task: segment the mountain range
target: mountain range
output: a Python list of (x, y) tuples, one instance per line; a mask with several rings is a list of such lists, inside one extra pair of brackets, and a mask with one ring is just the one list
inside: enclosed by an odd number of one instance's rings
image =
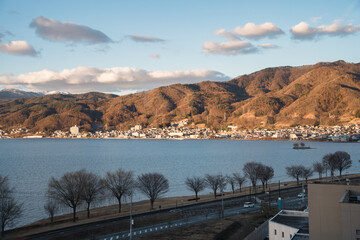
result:
[(127, 129), (136, 124), (140, 124), (144, 127), (161, 127), (166, 126), (173, 122), (186, 118), (193, 124), (204, 124), (209, 127), (217, 129), (225, 128), (229, 125), (234, 125), (245, 128), (265, 127), (270, 128), (279, 128), (294, 125), (332, 125), (339, 124), (360, 123), (360, 63), (347, 63), (343, 61), (329, 62), (323, 62), (312, 65), (293, 67), (287, 66), (281, 67), (267, 68), (248, 75), (243, 75), (226, 82), (213, 82), (207, 81), (195, 84), (175, 84), (133, 94), (122, 96), (94, 92), (82, 94), (55, 94), (40, 96), (24, 97), (0, 103), (0, 129), (7, 129), (17, 127), (25, 127), (34, 132), (39, 131), (68, 130), (71, 125), (77, 125), (87, 132), (97, 128), (114, 129)]

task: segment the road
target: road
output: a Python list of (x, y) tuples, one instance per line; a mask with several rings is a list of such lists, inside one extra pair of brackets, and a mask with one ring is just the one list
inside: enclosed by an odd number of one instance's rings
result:
[[(221, 211), (218, 211), (192, 216), (186, 217), (186, 218), (170, 222), (166, 222), (144, 227), (137, 228), (133, 229), (132, 234), (132, 238), (135, 239), (145, 235), (153, 234), (154, 233), (168, 231), (177, 228), (202, 223), (207, 221), (219, 219), (223, 217), (230, 217), (246, 213), (256, 212), (260, 211), (260, 204), (256, 204), (253, 208), (246, 208), (242, 206), (231, 207), (231, 208), (224, 207), (224, 216), (222, 216), (221, 205), (217, 204), (219, 208), (214, 208)], [(307, 198), (302, 199), (295, 197), (290, 197), (282, 200), (286, 205), (290, 209), (298, 209), (304, 206), (307, 202)], [(101, 240), (130, 239), (130, 231), (129, 230), (102, 236), (94, 239)], [(270, 205), (277, 206), (278, 202), (272, 202)]]
[[(49, 231), (31, 235), (25, 237), (25, 239), (31, 239), (42, 240), (53, 239), (57, 237), (64, 237), (65, 240), (67, 236), (81, 232), (87, 232), (91, 231), (95, 229), (99, 229), (116, 224), (120, 224), (125, 222), (129, 222), (129, 216), (115, 218), (113, 219), (103, 220), (91, 223), (77, 225), (73, 226)], [(166, 209), (150, 212), (134, 215), (134, 218), (141, 218), (155, 216), (160, 216), (164, 214), (168, 214), (170, 210), (176, 211), (180, 210), (189, 216), (196, 215), (201, 215), (201, 211), (205, 212), (209, 212), (209, 209), (214, 210), (218, 210), (222, 200), (218, 198), (219, 199), (208, 202), (196, 203), (192, 205), (181, 206), (176, 209)], [(238, 196), (232, 198), (228, 198), (224, 199), (224, 204), (228, 210), (230, 208), (233, 206), (242, 206), (243, 202), (248, 200), (250, 196), (248, 195)], [(281, 194), (283, 195), (289, 192), (294, 191), (301, 191), (301, 186), (284, 189), (281, 189)], [(263, 193), (259, 193), (255, 196), (262, 198), (268, 197)], [(273, 196), (278, 194), (278, 190), (273, 190), (275, 191), (271, 191), (271, 195)], [(254, 193), (250, 197), (254, 198)]]

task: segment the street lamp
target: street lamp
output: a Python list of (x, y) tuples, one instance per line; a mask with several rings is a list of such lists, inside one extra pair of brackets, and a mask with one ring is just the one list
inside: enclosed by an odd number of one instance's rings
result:
[(132, 239), (132, 225), (134, 224), (134, 220), (132, 218), (132, 197), (133, 193), (131, 192), (129, 193), (130, 197), (130, 239)]

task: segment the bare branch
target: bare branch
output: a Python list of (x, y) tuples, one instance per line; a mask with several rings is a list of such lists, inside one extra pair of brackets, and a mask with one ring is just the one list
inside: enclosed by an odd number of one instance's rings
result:
[(135, 182), (134, 178), (133, 173), (132, 171), (126, 171), (122, 169), (118, 169), (115, 173), (108, 172), (103, 180), (104, 185), (112, 194), (118, 201), (119, 207), (119, 214), (121, 211), (121, 201), (122, 197), (132, 192), (135, 186)]
[(188, 177), (185, 182), (185, 185), (186, 183), (188, 189), (195, 192), (195, 196), (196, 202), (198, 199), (198, 193), (203, 190), (204, 190), (206, 186), (205, 181), (203, 178), (199, 177), (192, 177), (190, 178)]
[(151, 209), (153, 209), (153, 206), (156, 199), (160, 197), (164, 194), (169, 190), (169, 186), (168, 181), (165, 177), (165, 176), (159, 173), (149, 173), (138, 176), (138, 179), (137, 184), (139, 191), (149, 198), (151, 206)]

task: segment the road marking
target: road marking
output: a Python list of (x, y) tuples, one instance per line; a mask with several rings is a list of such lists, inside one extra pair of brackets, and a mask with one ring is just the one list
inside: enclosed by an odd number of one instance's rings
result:
[(140, 230), (139, 233), (140, 234), (143, 232)]

